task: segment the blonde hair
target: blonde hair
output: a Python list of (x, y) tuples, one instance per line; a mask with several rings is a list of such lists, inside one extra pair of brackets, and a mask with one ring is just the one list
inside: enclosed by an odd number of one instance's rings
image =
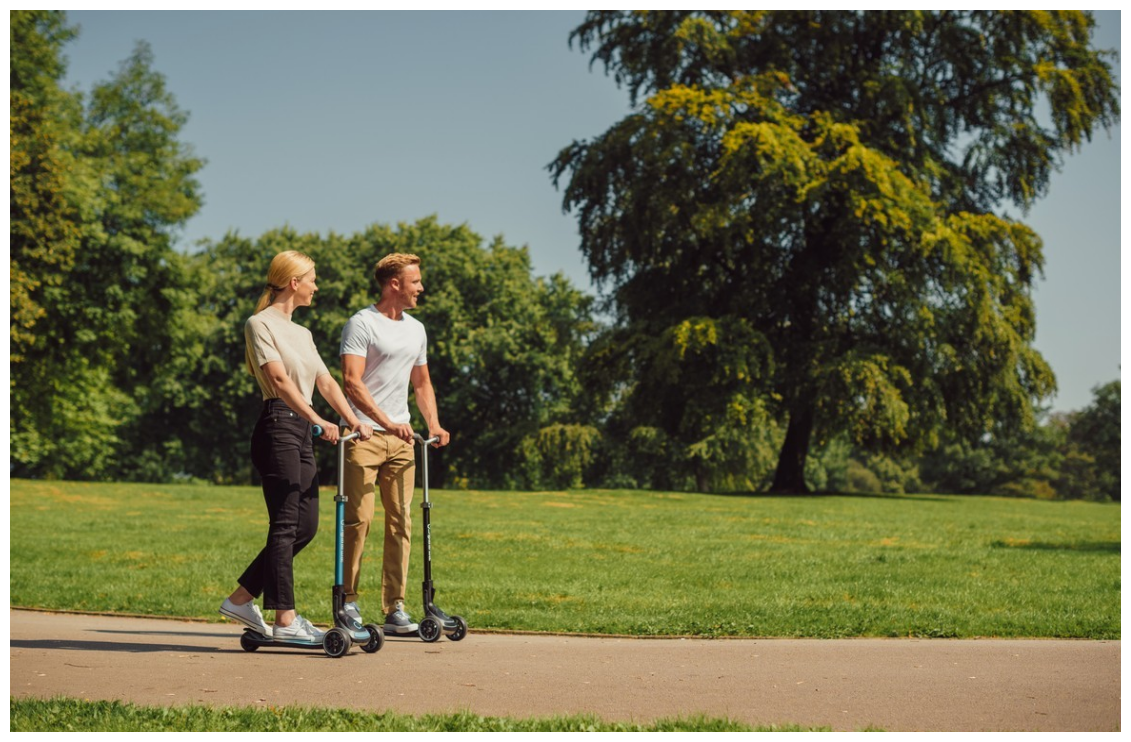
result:
[(257, 314), (267, 308), (272, 303), (279, 293), (285, 289), (293, 278), (301, 278), (315, 268), (315, 262), (307, 255), (297, 251), (292, 250), (279, 253), (272, 260), (268, 270), (267, 281), (253, 314)]
[[(253, 313), (258, 314), (272, 304), (279, 293), (286, 289), (292, 279), (303, 277), (315, 269), (315, 261), (307, 255), (298, 251), (290, 250), (279, 253), (272, 259), (268, 271), (266, 284)], [(254, 376), (256, 370), (249, 346), (245, 350), (245, 360), (250, 373)]]
[(382, 291), (386, 283), (394, 278), (399, 277), (402, 271), (409, 266), (422, 263), (419, 257), (413, 254), (392, 253), (379, 260), (374, 268), (374, 280)]

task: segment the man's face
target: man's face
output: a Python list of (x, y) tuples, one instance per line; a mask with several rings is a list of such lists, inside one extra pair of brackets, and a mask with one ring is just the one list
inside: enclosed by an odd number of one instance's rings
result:
[(417, 307), (417, 298), (424, 290), (419, 265), (409, 265), (402, 270), (399, 276), (390, 282), (403, 308), (409, 309)]

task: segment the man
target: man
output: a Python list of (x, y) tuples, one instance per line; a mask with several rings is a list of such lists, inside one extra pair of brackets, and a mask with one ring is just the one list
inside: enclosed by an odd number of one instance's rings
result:
[(401, 635), (415, 633), (418, 627), (404, 609), (405, 591), (410, 553), (411, 521), (410, 507), (413, 493), (416, 454), (408, 404), (408, 387), (410, 383), (431, 437), (440, 437), (436, 447), (448, 444), (451, 435), (440, 426), (435, 395), (427, 365), (427, 336), (423, 325), (405, 312), (416, 307), (423, 288), (418, 256), (395, 253), (379, 260), (374, 275), (380, 291), (379, 301), (354, 314), (342, 332), (341, 355), (345, 393), (361, 423), (373, 426), (374, 434), (367, 442), (358, 440), (348, 446), (342, 476), (346, 496), (344, 550), (345, 613), (360, 626), (363, 622), (357, 604), (360, 567), (364, 546), (374, 514), (376, 491), (380, 492), (385, 518), (381, 600), (386, 634)]

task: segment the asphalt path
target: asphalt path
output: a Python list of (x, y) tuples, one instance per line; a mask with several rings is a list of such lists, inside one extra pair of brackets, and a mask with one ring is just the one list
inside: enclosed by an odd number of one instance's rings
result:
[(380, 652), (368, 655), (357, 648), (335, 660), (320, 652), (262, 649), (252, 653), (242, 651), (236, 624), (10, 610), (10, 693), (13, 698), (64, 696), (83, 699), (128, 701), (144, 705), (204, 704), (214, 706), (315, 706), (416, 714), (467, 711), (484, 716), (538, 717), (587, 713), (606, 720), (646, 723), (656, 719), (705, 714), (758, 725), (828, 726), (835, 730), (942, 731), (1118, 731), (1120, 727), (1120, 641), (1045, 640), (773, 639), (649, 639), (472, 633), (461, 642), (389, 638)]

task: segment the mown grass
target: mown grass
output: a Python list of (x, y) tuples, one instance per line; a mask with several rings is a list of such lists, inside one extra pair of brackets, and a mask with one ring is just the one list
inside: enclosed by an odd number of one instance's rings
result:
[(468, 712), (448, 714), (414, 716), (387, 712), (376, 713), (334, 709), (291, 707), (274, 708), (189, 706), (149, 707), (115, 701), (91, 701), (58, 698), (43, 700), (10, 700), (10, 731), (15, 732), (51, 731), (100, 732), (190, 731), (211, 732), (299, 732), (322, 731), (347, 732), (526, 732), (710, 731), (721, 732), (762, 731), (831, 731), (823, 727), (809, 728), (793, 726), (754, 726), (719, 718), (695, 717), (666, 719), (647, 724), (608, 722), (586, 715), (527, 718), (483, 717)]
[[(580, 491), (539, 493), (434, 491), (433, 522), (434, 576), (441, 608), (463, 615), (474, 629), (554, 631), (615, 634), (786, 637), (911, 636), (922, 637), (1067, 637), (1120, 638), (1120, 506), (1107, 504), (948, 496), (864, 497), (752, 497), (624, 491)], [(11, 604), (26, 607), (219, 618), (215, 610), (264, 541), (267, 517), (258, 488), (13, 481), (11, 485)], [(329, 489), (322, 494), (320, 536), (295, 560), (298, 609), (315, 622), (329, 622), (329, 588), (333, 573), (333, 500)], [(376, 616), (380, 533), (378, 529), (363, 578), (362, 613)], [(414, 544), (408, 606), (419, 615), (420, 538)]]

